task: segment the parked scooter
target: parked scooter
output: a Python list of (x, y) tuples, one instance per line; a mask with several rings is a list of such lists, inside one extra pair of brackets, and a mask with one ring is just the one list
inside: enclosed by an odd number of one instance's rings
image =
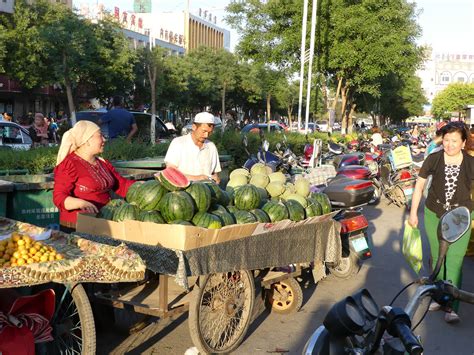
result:
[(471, 226), (470, 211), (465, 207), (459, 207), (444, 214), (440, 219), (438, 227), (438, 239), (440, 244), (438, 261), (434, 270), (430, 277), (416, 281), (419, 285), (414, 295), (403, 309), (391, 305), (379, 308), (367, 289), (363, 289), (335, 304), (327, 314), (321, 326), (315, 331), (307, 342), (304, 349), (303, 354), (307, 355), (314, 354), (394, 354), (423, 354), (422, 344), (412, 329), (412, 319), (421, 299), (428, 296), (444, 307), (451, 307), (453, 300), (474, 304), (474, 294), (458, 289), (448, 281), (435, 281), (441, 267), (445, 260), (449, 245), (457, 241)]

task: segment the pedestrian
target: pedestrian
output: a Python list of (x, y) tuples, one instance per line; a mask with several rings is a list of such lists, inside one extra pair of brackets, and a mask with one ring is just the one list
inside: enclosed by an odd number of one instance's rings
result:
[[(425, 160), (420, 170), (413, 195), (410, 213), (408, 221), (412, 227), (418, 227), (418, 219), (417, 212), (428, 175), (432, 175), (432, 181), (429, 187), (424, 210), (424, 224), (430, 247), (432, 266), (436, 264), (438, 257), (439, 243), (437, 237), (437, 230), (440, 217), (447, 211), (458, 206), (466, 206), (472, 213), (471, 186), (471, 181), (474, 176), (474, 159), (464, 149), (469, 138), (469, 133), (466, 125), (461, 122), (451, 122), (442, 128), (442, 142), (443, 150), (430, 154)], [(472, 230), (468, 230), (460, 239), (450, 247), (446, 257), (447, 280), (451, 280), (456, 287), (461, 288), (462, 278), (462, 266)], [(455, 300), (452, 309), (445, 309), (445, 321), (449, 323), (459, 322), (460, 318), (458, 314), (459, 302)], [(430, 306), (430, 310), (440, 310), (440, 305), (433, 301)], [(436, 278), (442, 279), (444, 272), (444, 265)]]
[(33, 125), (29, 129), (29, 133), (31, 138), (33, 142), (33, 146), (45, 146), (49, 144), (49, 143), (53, 141), (53, 134), (49, 126), (48, 122), (42, 113), (35, 113), (34, 118)]
[(128, 142), (131, 142), (132, 137), (137, 133), (138, 129), (135, 119), (133, 114), (123, 108), (123, 98), (120, 96), (115, 96), (113, 99), (113, 108), (100, 118), (99, 125), (104, 125), (105, 123), (108, 127), (108, 134), (110, 139), (114, 139), (118, 137), (125, 137)]
[(201, 112), (196, 115), (193, 122), (191, 133), (180, 137), (174, 138), (169, 147), (165, 157), (165, 162), (167, 167), (173, 167), (181, 171), (188, 179), (193, 181), (200, 180), (207, 180), (211, 179), (218, 183), (220, 182), (219, 174), (221, 170), (217, 148), (208, 138), (214, 129), (215, 123), (214, 117), (211, 113), (205, 112)]
[(54, 170), (54, 179), (53, 202), (58, 207), (60, 214), (60, 224), (63, 230), (69, 232), (76, 228), (77, 216), (79, 212), (97, 213), (111, 199), (110, 192), (114, 192), (120, 196), (125, 197), (128, 189), (135, 181), (124, 178), (117, 172), (110, 162), (100, 157), (104, 148), (105, 140), (98, 125), (92, 122), (84, 120), (76, 123), (73, 128), (64, 133), (57, 157), (56, 166)]

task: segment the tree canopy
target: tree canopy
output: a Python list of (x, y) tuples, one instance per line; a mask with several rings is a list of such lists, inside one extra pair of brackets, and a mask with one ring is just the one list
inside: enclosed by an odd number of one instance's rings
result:
[(435, 117), (442, 118), (451, 118), (452, 113), (457, 113), (460, 118), (467, 105), (474, 105), (474, 83), (453, 83), (449, 85), (442, 91), (437, 94), (433, 100), (432, 107), (432, 113)]

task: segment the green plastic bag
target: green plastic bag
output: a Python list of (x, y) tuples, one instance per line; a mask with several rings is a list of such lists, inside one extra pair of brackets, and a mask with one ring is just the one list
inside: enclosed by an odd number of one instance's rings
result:
[(422, 245), (420, 232), (418, 228), (413, 228), (406, 220), (405, 222), (404, 234), (403, 237), (402, 252), (406, 260), (412, 269), (413, 269), (418, 275), (422, 266), (422, 257), (423, 259), (422, 250)]

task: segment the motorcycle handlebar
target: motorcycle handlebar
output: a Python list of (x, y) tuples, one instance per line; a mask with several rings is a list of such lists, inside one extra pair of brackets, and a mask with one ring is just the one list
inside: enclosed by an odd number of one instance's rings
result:
[(415, 355), (419, 355), (423, 353), (423, 348), (407, 323), (399, 321), (401, 322), (396, 322), (393, 326), (394, 331), (403, 344), (406, 350), (410, 354)]
[(462, 302), (473, 304), (474, 304), (474, 293), (469, 292), (458, 289), (454, 287), (453, 288), (452, 294), (454, 298)]

